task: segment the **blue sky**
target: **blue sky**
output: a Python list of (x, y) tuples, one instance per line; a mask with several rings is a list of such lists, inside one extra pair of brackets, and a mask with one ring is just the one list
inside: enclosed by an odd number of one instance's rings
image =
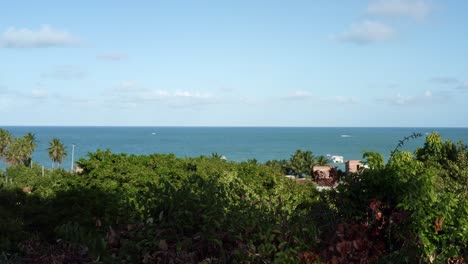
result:
[(0, 10), (0, 125), (205, 126), (449, 126), (468, 127), (468, 37), (467, 1), (410, 0), (290, 1), (255, 0), (237, 1), (45, 1), (7, 1)]

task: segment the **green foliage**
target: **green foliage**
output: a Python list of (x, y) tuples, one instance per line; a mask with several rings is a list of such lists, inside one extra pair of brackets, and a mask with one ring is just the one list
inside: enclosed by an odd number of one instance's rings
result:
[(138, 155), (116, 154), (108, 150), (98, 150), (77, 161), (84, 173), (74, 175), (60, 169), (43, 172), (38, 166), (10, 166), (0, 176), (0, 250), (7, 256), (27, 254), (19, 245), (28, 240), (47, 241), (64, 240), (87, 249), (88, 256), (106, 263), (211, 263), (319, 263), (333, 260), (341, 263), (370, 262), (447, 262), (448, 258), (467, 259), (468, 229), (468, 153), (462, 144), (443, 143), (440, 137), (431, 135), (424, 146), (414, 153), (395, 151), (386, 165), (380, 153), (366, 152), (363, 156), (370, 168), (359, 174), (348, 175), (335, 190), (318, 192), (314, 184), (299, 184), (284, 177), (285, 171), (292, 170), (299, 175), (307, 175), (316, 162), (311, 152), (298, 150), (289, 161), (272, 161), (262, 164), (254, 160), (243, 162), (229, 162), (216, 155), (193, 158), (178, 158), (171, 154)]
[(11, 143), (12, 138), (10, 132), (6, 130), (0, 128), (0, 159), (5, 158), (5, 156), (6, 152), (5, 152)]
[(321, 155), (322, 156), (318, 156), (314, 165), (324, 166), (329, 164), (330, 162), (325, 156)]
[(0, 128), (0, 158), (4, 158), (4, 161), (13, 166), (23, 165), (26, 166), (31, 166), (32, 160), (32, 155), (36, 147), (36, 142), (35, 134), (29, 133), (20, 138), (13, 138), (8, 131), (4, 130)]
[(378, 170), (383, 168), (385, 165), (384, 159), (382, 155), (382, 154), (375, 152), (364, 152), (363, 154), (364, 164), (367, 164), (371, 170)]
[(63, 160), (67, 155), (66, 149), (65, 148), (62, 142), (57, 138), (53, 138), (49, 144), (48, 153), (48, 155), (52, 161), (52, 166), (53, 168), (55, 163), (61, 164)]
[[(442, 143), (440, 135), (432, 134), (427, 137), (424, 148), (416, 150), (416, 157), (410, 152), (395, 152), (386, 165), (383, 164), (381, 156), (375, 153), (365, 153), (370, 168), (359, 175), (352, 175), (346, 179), (344, 184), (340, 185), (336, 203), (345, 219), (378, 226), (382, 231), (378, 234), (391, 251), (388, 256), (393, 259), (398, 257), (415, 260), (419, 259), (425, 262), (445, 262), (449, 257), (467, 257), (468, 231), (468, 206), (466, 196), (466, 150), (460, 147), (454, 149), (450, 142)], [(454, 155), (453, 151), (458, 152), (458, 156)]]
[(290, 164), (291, 168), (295, 173), (298, 177), (302, 177), (306, 175), (310, 176), (311, 174), (311, 170), (312, 166), (316, 164), (316, 161), (314, 156), (311, 151), (306, 151), (298, 150), (291, 156), (290, 160)]
[[(181, 262), (201, 261), (207, 257), (223, 262), (230, 262), (235, 259), (249, 261), (272, 261), (276, 259), (296, 259), (298, 251), (311, 250), (311, 246), (316, 244), (320, 231), (315, 225), (317, 213), (311, 212), (311, 208), (319, 208), (316, 204), (321, 203), (314, 185), (299, 185), (284, 177), (283, 173), (275, 168), (252, 161), (238, 163), (226, 161), (217, 157), (177, 158), (173, 155), (158, 154), (146, 156), (119, 154), (98, 150), (77, 162), (83, 170), (82, 174), (72, 175), (62, 170), (46, 171), (46, 176), (42, 177), (40, 167), (9, 166), (4, 176), (13, 179), (13, 184), (1, 190), (7, 196), (15, 189), (26, 201), (20, 212), (13, 207), (7, 209), (9, 224), (16, 227), (6, 229), (33, 235), (39, 239), (62, 239), (88, 247), (93, 258), (99, 256), (109, 261), (114, 258), (134, 262), (141, 262), (144, 256), (150, 260), (167, 262), (175, 259)], [(14, 248), (16, 243), (25, 237), (14, 239), (10, 232), (2, 246), (2, 250)], [(32, 186), (31, 194), (25, 194), (20, 191), (25, 186)], [(12, 219), (21, 219), (17, 223)]]

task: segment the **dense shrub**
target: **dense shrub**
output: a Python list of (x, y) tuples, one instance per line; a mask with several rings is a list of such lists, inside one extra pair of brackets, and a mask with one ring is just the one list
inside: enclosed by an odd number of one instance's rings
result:
[(45, 254), (44, 259), (55, 259), (59, 251), (63, 251), (62, 260), (76, 258), (94, 262), (159, 263), (331, 263), (412, 262), (461, 263), (467, 258), (468, 230), (468, 149), (461, 143), (442, 142), (439, 136), (432, 134), (427, 137), (426, 144), (414, 152), (394, 152), (386, 164), (379, 153), (368, 152), (363, 155), (369, 168), (361, 173), (347, 176), (336, 188), (329, 191), (318, 192), (314, 184), (298, 184), (284, 176), (284, 162), (259, 163), (254, 160), (239, 163), (225, 161), (218, 156), (191, 158), (178, 158), (170, 154), (157, 154), (145, 156), (119, 154), (98, 150), (77, 162), (84, 171), (80, 174), (71, 174), (61, 169), (45, 171), (43, 177), (41, 167), (10, 166), (0, 176), (0, 249), (5, 260), (15, 263), (26, 263), (34, 256)]

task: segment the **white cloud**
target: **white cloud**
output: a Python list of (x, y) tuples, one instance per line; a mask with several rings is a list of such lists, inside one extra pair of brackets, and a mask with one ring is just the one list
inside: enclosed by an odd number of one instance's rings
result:
[(314, 104), (335, 105), (339, 105), (354, 104), (359, 103), (359, 99), (354, 96), (318, 96), (308, 91), (304, 90), (297, 90), (286, 95), (279, 98), (280, 100), (285, 101), (298, 101), (313, 102)]
[(358, 98), (353, 96), (349, 97), (342, 96), (338, 96), (336, 97), (335, 98), (335, 102), (339, 104), (355, 104), (359, 102), (359, 100)]
[(183, 90), (156, 89), (143, 87), (138, 82), (131, 80), (124, 81), (111, 90), (105, 93), (104, 96), (115, 102), (117, 101), (131, 107), (135, 107), (139, 105), (157, 102), (171, 106), (188, 106), (221, 103), (220, 99), (211, 93), (202, 91)]
[(461, 82), (456, 78), (447, 76), (437, 76), (439, 77), (434, 77), (429, 80), (432, 82), (442, 84), (456, 84)]
[(120, 61), (125, 60), (129, 57), (125, 54), (121, 53), (101, 53), (103, 54), (98, 54), (96, 57), (97, 59), (105, 61)]
[(77, 37), (65, 31), (62, 31), (55, 29), (48, 25), (42, 25), (39, 29), (35, 30), (30, 29), (26, 28), (19, 28), (11, 27), (6, 30), (0, 37), (0, 46), (8, 48), (34, 48), (57, 47), (61, 47), (72, 46), (80, 44), (81, 40)]
[(47, 98), (48, 96), (48, 91), (44, 89), (33, 89), (31, 92), (30, 96), (33, 98), (40, 99)]
[(136, 81), (132, 80), (127, 80), (120, 82), (113, 90), (112, 92), (122, 93), (139, 91), (140, 90), (142, 89)]
[(405, 105), (412, 101), (413, 99), (413, 97), (407, 96), (403, 96), (399, 93), (395, 95), (395, 97), (389, 99), (391, 103), (393, 103), (397, 105)]
[(450, 94), (446, 93), (434, 93), (430, 90), (425, 90), (421, 95), (408, 96), (398, 93), (395, 95), (387, 98), (383, 100), (393, 105), (407, 106), (411, 106), (424, 105), (438, 103), (444, 103), (448, 102), (450, 98), (449, 99)]
[(311, 92), (303, 90), (297, 90), (293, 92), (292, 92), (289, 94), (281, 98), (281, 99), (290, 100), (305, 100), (313, 98), (313, 94)]
[(57, 66), (50, 71), (45, 73), (41, 74), (41, 77), (46, 78), (54, 79), (69, 80), (76, 80), (85, 78), (86, 74), (83, 70), (76, 66), (72, 65), (59, 65), (61, 66)]
[(367, 10), (367, 13), (374, 15), (385, 16), (396, 16), (409, 17), (418, 20), (422, 20), (426, 18), (429, 14), (431, 12), (431, 8), (427, 1), (423, 0), (374, 0), (369, 3)]
[(459, 89), (464, 90), (468, 90), (468, 82), (463, 82), (465, 83), (461, 83), (458, 88)]
[(391, 27), (385, 24), (374, 21), (366, 20), (359, 23), (352, 24), (350, 28), (345, 32), (341, 33), (338, 37), (339, 40), (346, 42), (350, 42), (358, 44), (365, 44), (377, 42), (381, 42), (388, 41), (394, 38), (396, 34), (395, 30)]
[(178, 97), (195, 98), (209, 98), (213, 96), (209, 93), (205, 93), (197, 91), (193, 92), (194, 91), (176, 91), (173, 95), (173, 96)]
[(447, 77), (441, 76), (443, 77), (435, 77), (429, 80), (429, 81), (440, 84), (447, 85), (452, 85), (458, 90), (468, 90), (468, 82), (463, 82), (462, 80), (452, 77)]
[(0, 111), (7, 110), (9, 109), (12, 104), (13, 104), (14, 100), (11, 96), (7, 96), (3, 95), (0, 98)]

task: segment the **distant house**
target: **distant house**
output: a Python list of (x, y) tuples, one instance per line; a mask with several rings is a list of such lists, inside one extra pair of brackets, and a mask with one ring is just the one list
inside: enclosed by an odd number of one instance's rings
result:
[(335, 167), (329, 166), (313, 166), (312, 169), (312, 175), (317, 179), (326, 179), (330, 177), (330, 171)]
[(335, 185), (337, 183), (338, 179), (338, 172), (336, 167), (332, 166), (313, 166), (312, 169), (313, 181), (319, 186), (327, 186), (331, 187)]
[(357, 173), (362, 171), (362, 169), (367, 167), (359, 160), (349, 160), (345, 162), (345, 171), (346, 175), (349, 175), (353, 173)]

